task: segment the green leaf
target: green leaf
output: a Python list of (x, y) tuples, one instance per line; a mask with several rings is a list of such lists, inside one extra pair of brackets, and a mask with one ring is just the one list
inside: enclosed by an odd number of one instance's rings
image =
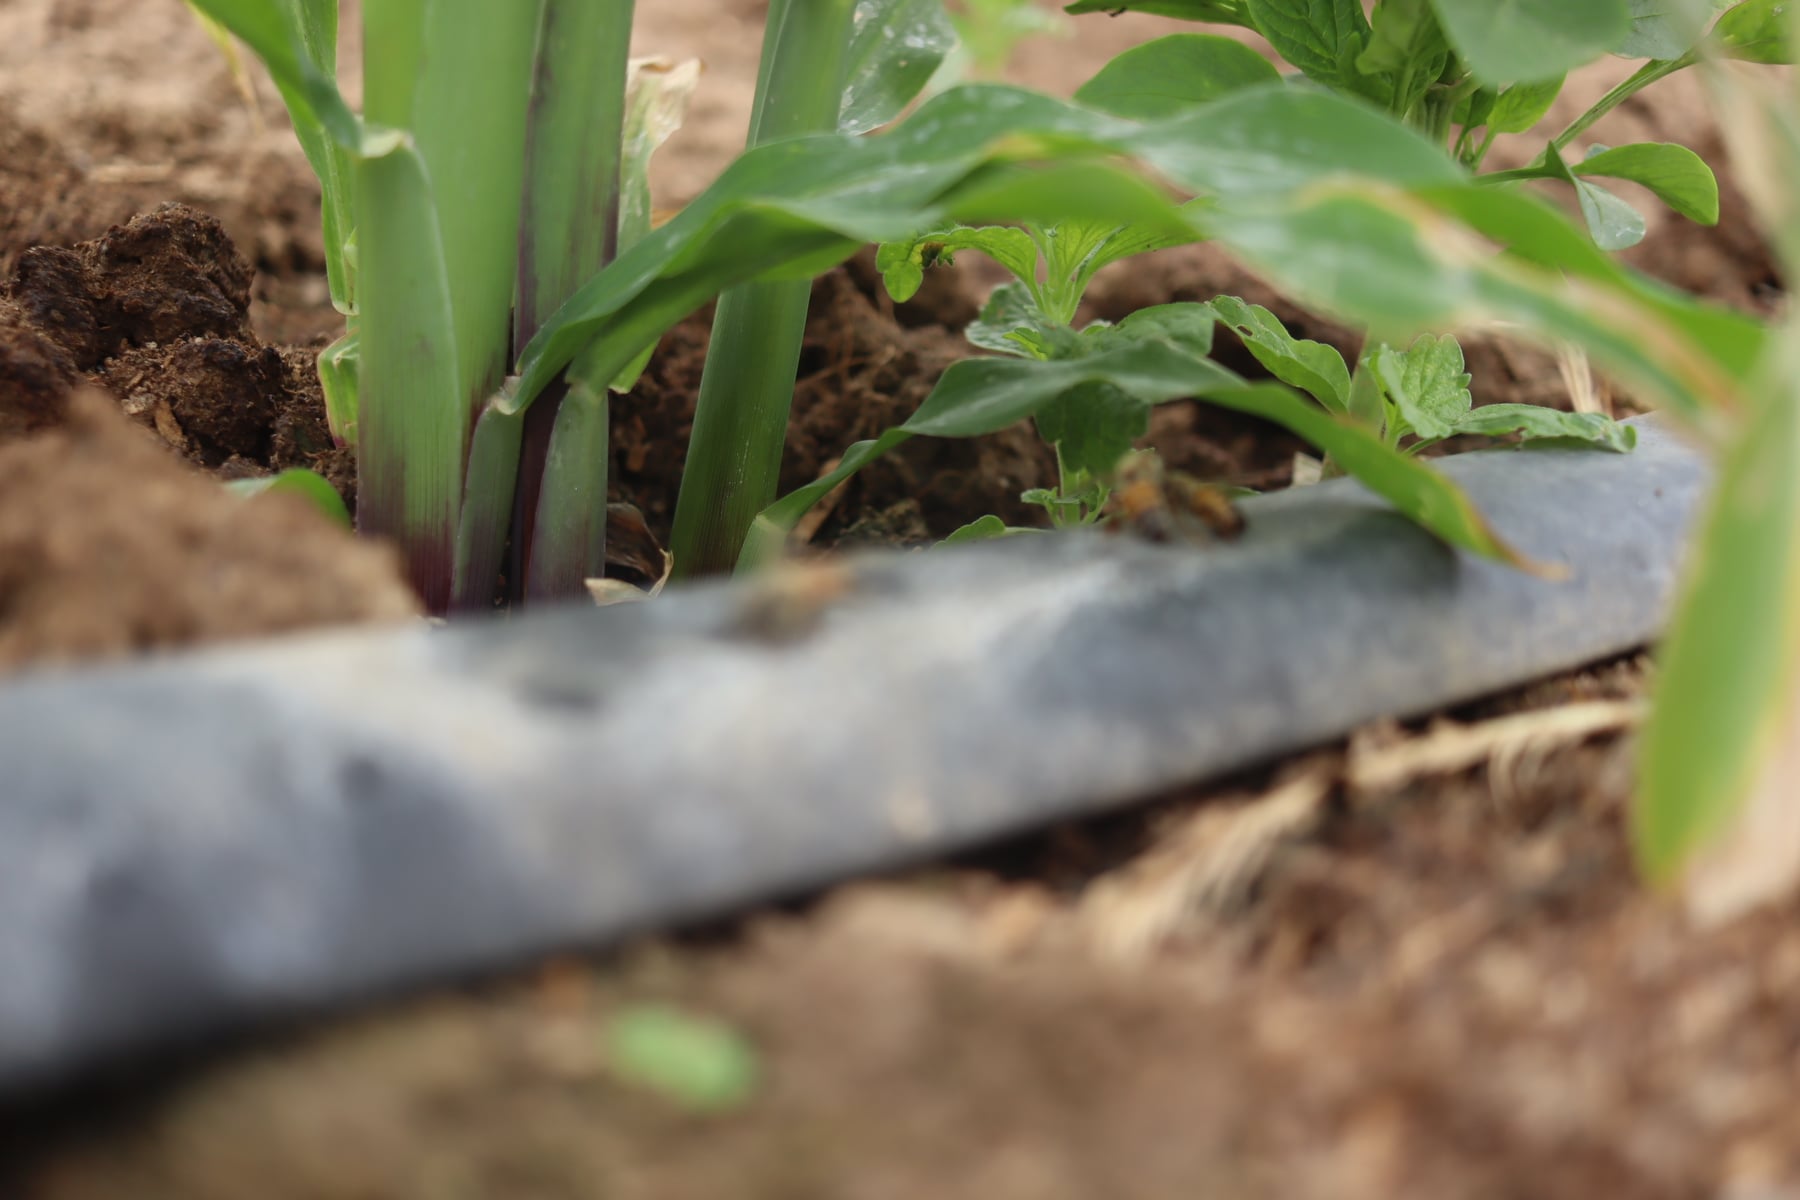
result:
[(225, 486), (240, 496), (249, 497), (269, 492), (284, 492), (298, 495), (309, 501), (324, 515), (347, 530), (352, 527), (352, 519), (340, 494), (326, 479), (312, 471), (298, 468), (289, 468), (272, 476), (229, 481)]
[(1533, 127), (1546, 115), (1561, 91), (1566, 77), (1559, 74), (1539, 82), (1514, 84), (1499, 94), (1487, 119), (1488, 127), (1498, 133), (1522, 133)]
[(1575, 185), (1581, 211), (1597, 246), (1606, 251), (1623, 250), (1642, 241), (1646, 233), (1646, 222), (1642, 215), (1626, 201), (1600, 186), (1576, 178)]
[(1454, 337), (1424, 334), (1403, 353), (1383, 344), (1371, 357), (1371, 363), (1390, 403), (1395, 407), (1401, 426), (1397, 433), (1411, 432), (1433, 441), (1450, 435), (1471, 409), (1472, 400), (1468, 387), (1471, 377), (1465, 370), (1462, 349)]
[(354, 448), (357, 442), (358, 378), (360, 367), (360, 338), (353, 324), (344, 334), (320, 352), (316, 364), (326, 409), (328, 426), (334, 439), (340, 444)]
[(1064, 469), (1099, 477), (1111, 472), (1137, 439), (1148, 432), (1151, 404), (1107, 382), (1090, 382), (1076, 386), (1046, 403), (1036, 414), (1035, 422), (1040, 438), (1056, 446)]
[(345, 102), (334, 81), (335, 70), (314, 54), (313, 35), (322, 27), (323, 8), (319, 1), (272, 3), (268, 0), (192, 0), (193, 6), (243, 40), (260, 59), (291, 106), (298, 105), (341, 146), (353, 152), (362, 150), (362, 124)]
[(1714, 226), (1719, 218), (1719, 195), (1717, 181), (1712, 171), (1700, 157), (1685, 146), (1663, 143), (1642, 143), (1597, 151), (1571, 169), (1575, 175), (1603, 176), (1628, 180), (1648, 188), (1673, 210), (1701, 224)]
[(1613, 49), (1613, 53), (1626, 58), (1669, 60), (1680, 58), (1698, 44), (1714, 11), (1725, 6), (1730, 0), (1630, 0), (1631, 30), (1625, 40)]
[(1311, 79), (1342, 91), (1356, 92), (1363, 83), (1351, 61), (1367, 42), (1372, 31), (1359, 0), (1247, 0), (1246, 7), (1257, 28), (1284, 58)]
[(965, 329), (965, 337), (977, 347), (1012, 356), (1039, 359), (1055, 357), (1074, 343), (1076, 335), (1065, 326), (1059, 326), (1044, 316), (1024, 284), (1015, 282), (997, 287), (984, 306), (977, 320)]
[(1089, 357), (1048, 362), (974, 358), (951, 365), (917, 413), (901, 426), (847, 449), (835, 471), (781, 499), (761, 513), (752, 546), (765, 546), (833, 488), (879, 456), (915, 435), (965, 437), (991, 432), (1034, 413), (1070, 389), (1084, 384), (1109, 383), (1150, 404), (1190, 396), (1274, 421), (1314, 443), (1373, 490), (1445, 541), (1520, 566), (1530, 565), (1492, 531), (1456, 486), (1423, 464), (1386, 446), (1377, 435), (1347, 418), (1332, 415), (1279, 384), (1247, 385), (1220, 366), (1168, 342), (1148, 340)]
[(1625, 0), (1484, 0), (1433, 0), (1449, 42), (1481, 82), (1494, 85), (1549, 79), (1593, 60), (1623, 42), (1631, 30), (1630, 13)]
[(1245, 87), (1279, 80), (1279, 71), (1260, 54), (1234, 39), (1209, 34), (1174, 34), (1140, 45), (1117, 56), (1075, 92), (1075, 100), (1123, 117), (1150, 119), (1167, 117)]
[(1009, 226), (956, 226), (933, 231), (908, 240), (883, 243), (877, 250), (876, 266), (883, 276), (884, 284), (891, 298), (902, 303), (912, 298), (922, 284), (924, 271), (932, 265), (950, 263), (955, 253), (965, 249), (977, 250), (991, 258), (1028, 286), (1035, 284), (1038, 261), (1037, 244), (1025, 230)]
[(1137, 310), (1115, 325), (1096, 322), (1082, 330), (1079, 341), (1084, 353), (1112, 349), (1122, 345), (1152, 340), (1164, 341), (1181, 348), (1198, 358), (1204, 358), (1211, 352), (1216, 316), (1211, 306), (1192, 302), (1176, 302)]
[(1637, 444), (1637, 429), (1597, 413), (1572, 413), (1529, 404), (1501, 403), (1474, 408), (1457, 421), (1454, 433), (1496, 436), (1519, 433), (1525, 445), (1550, 443), (1573, 446), (1580, 445), (1621, 453), (1628, 452)]
[(950, 545), (989, 540), (1005, 536), (1013, 532), (999, 516), (989, 514), (981, 517), (958, 528), (940, 541), (939, 545)]
[(1448, 45), (1428, 0), (1385, 0), (1375, 8), (1371, 40), (1356, 61), (1357, 68), (1365, 73), (1400, 72), (1412, 68), (1419, 77), (1417, 86), (1421, 91), (1435, 81), (1443, 68)]
[(1284, 426), (1326, 452), (1343, 469), (1429, 531), (1450, 544), (1526, 569), (1538, 569), (1496, 534), (1456, 484), (1418, 460), (1390, 448), (1374, 432), (1349, 418), (1329, 414), (1280, 385), (1264, 384), (1205, 392), (1206, 401), (1264, 418)]
[(1791, 18), (1789, 14), (1789, 0), (1746, 0), (1726, 12), (1715, 25), (1710, 36), (1711, 43), (1726, 57), (1766, 64), (1788, 64), (1796, 61), (1791, 44)]
[(626, 1010), (609, 1022), (605, 1038), (611, 1069), (617, 1077), (657, 1093), (686, 1108), (702, 1112), (728, 1111), (747, 1102), (755, 1092), (758, 1070), (756, 1054), (740, 1034), (723, 1023), (658, 1006), (641, 1006)]
[(1232, 296), (1219, 296), (1208, 306), (1240, 339), (1248, 350), (1275, 378), (1311, 394), (1321, 405), (1335, 412), (1348, 412), (1350, 372), (1342, 356), (1335, 348), (1312, 340), (1294, 338), (1270, 310)]
[[(1796, 403), (1794, 353), (1788, 349), (1768, 379), (1775, 394), (1756, 407), (1720, 463), (1718, 482), (1690, 552), (1683, 591), (1659, 657), (1653, 713), (1640, 741), (1639, 794), (1631, 812), (1633, 841), (1640, 866), (1653, 882), (1672, 883), (1693, 857), (1732, 823), (1760, 789), (1781, 804), (1793, 803), (1792, 748), (1796, 701), (1800, 701), (1800, 475), (1800, 403)], [(1784, 752), (1791, 758), (1786, 778), (1774, 774), (1776, 757)], [(1793, 338), (1791, 322), (1783, 340)]]
[(1064, 11), (1071, 14), (1104, 13), (1111, 15), (1128, 11), (1202, 22), (1232, 24), (1253, 27), (1245, 11), (1245, 0), (1076, 0), (1066, 6)]
[(957, 40), (941, 0), (859, 0), (854, 17), (854, 30), (847, 52), (847, 73), (839, 120), (840, 131), (859, 134), (892, 121), (920, 94)]

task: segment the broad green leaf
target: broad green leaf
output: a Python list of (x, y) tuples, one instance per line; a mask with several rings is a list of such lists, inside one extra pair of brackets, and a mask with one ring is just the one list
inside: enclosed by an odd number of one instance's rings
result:
[(1714, 173), (1699, 156), (1685, 146), (1663, 143), (1642, 143), (1597, 151), (1571, 169), (1575, 175), (1602, 176), (1629, 180), (1648, 188), (1673, 210), (1701, 224), (1715, 225), (1719, 217), (1719, 191)]
[(1748, 811), (1760, 791), (1783, 806), (1794, 803), (1793, 746), (1796, 704), (1800, 702), (1800, 470), (1800, 406), (1794, 394), (1795, 355), (1789, 350), (1768, 380), (1776, 394), (1755, 410), (1720, 464), (1718, 484), (1690, 553), (1683, 593), (1660, 655), (1653, 713), (1640, 743), (1639, 793), (1630, 817), (1637, 859), (1650, 880), (1664, 884), (1675, 882), (1693, 858)]
[(1698, 44), (1714, 11), (1727, 5), (1729, 0), (1630, 0), (1631, 29), (1626, 39), (1612, 51), (1621, 57), (1660, 60), (1678, 59)]
[[(629, 249), (559, 310), (526, 348), (502, 404), (521, 409), (591, 340), (602, 336), (622, 367), (669, 326), (736, 281), (778, 273), (784, 278), (824, 270), (864, 243), (911, 238), (921, 229), (999, 219), (1111, 221), (1160, 228), (1169, 236), (1192, 236), (1200, 213), (1176, 207), (1154, 187), (1118, 169), (1081, 161), (1109, 154), (1138, 156), (1170, 180), (1216, 197), (1260, 198), (1341, 174), (1372, 173), (1404, 185), (1453, 184), (1465, 177), (1442, 148), (1355, 102), (1313, 90), (1274, 86), (1246, 89), (1166, 121), (1137, 125), (1018, 89), (984, 85), (953, 89), (930, 101), (894, 130), (872, 139), (830, 135), (777, 142), (746, 153), (682, 213)], [(1021, 162), (1048, 156), (1061, 160), (1054, 174)]]
[(1116, 57), (1076, 91), (1074, 99), (1105, 112), (1138, 119), (1164, 118), (1247, 86), (1280, 80), (1278, 70), (1255, 50), (1233, 39), (1208, 34), (1174, 34), (1137, 46)]
[(1334, 347), (1308, 339), (1295, 339), (1269, 309), (1229, 296), (1219, 296), (1208, 306), (1239, 338), (1257, 361), (1279, 380), (1307, 392), (1328, 409), (1340, 413), (1349, 411), (1350, 372), (1342, 356)]
[(283, 492), (295, 494), (305, 499), (331, 520), (348, 530), (352, 525), (351, 517), (340, 494), (326, 479), (312, 471), (299, 468), (289, 468), (272, 476), (229, 481), (225, 486), (238, 495), (248, 497), (270, 492)]
[(846, 80), (838, 128), (844, 133), (861, 133), (892, 121), (921, 93), (955, 42), (955, 34), (941, 0), (859, 0), (855, 12), (852, 38), (847, 51)]
[(1630, 32), (1630, 14), (1626, 0), (1520, 0), (1433, 0), (1450, 44), (1462, 56), (1477, 79), (1491, 85), (1546, 80), (1593, 60), (1623, 42)]
[(1246, 0), (1245, 6), (1259, 30), (1284, 59), (1313, 80), (1343, 91), (1359, 91), (1364, 85), (1353, 61), (1367, 43), (1371, 30), (1359, 0)]
[(1404, 432), (1409, 431), (1433, 441), (1451, 435), (1470, 410), (1472, 401), (1468, 386), (1472, 377), (1465, 372), (1461, 347), (1454, 337), (1423, 334), (1403, 352), (1383, 344), (1371, 357), (1371, 363), (1388, 399), (1396, 411)]
[(1045, 317), (1025, 284), (1015, 282), (1002, 285), (991, 294), (977, 320), (965, 328), (965, 338), (978, 347), (1011, 356), (1044, 359), (1058, 356), (1061, 349), (1072, 346), (1078, 336), (1065, 326), (1058, 326)]
[(1474, 408), (1457, 421), (1454, 433), (1499, 436), (1516, 433), (1521, 434), (1525, 445), (1548, 443), (1588, 446), (1621, 453), (1630, 451), (1637, 443), (1637, 429), (1596, 413), (1573, 413), (1529, 404), (1503, 403)]
[(1103, 13), (1113, 15), (1128, 11), (1210, 23), (1231, 24), (1254, 27), (1246, 11), (1247, 0), (1076, 0), (1066, 6), (1064, 11), (1071, 14)]
[(1559, 74), (1538, 82), (1516, 84), (1499, 93), (1487, 118), (1487, 125), (1497, 133), (1518, 133), (1527, 131), (1543, 119), (1561, 91), (1566, 77)]
[(1080, 471), (1097, 478), (1111, 472), (1137, 439), (1148, 432), (1151, 404), (1107, 382), (1090, 382), (1076, 386), (1046, 402), (1036, 413), (1035, 422), (1040, 438), (1057, 447), (1059, 459), (1066, 471)]
[(1710, 42), (1727, 57), (1766, 64), (1789, 64), (1796, 60), (1791, 44), (1791, 20), (1789, 0), (1746, 0), (1723, 13), (1710, 35)]
[(1581, 179), (1575, 179), (1575, 186), (1581, 211), (1597, 246), (1605, 251), (1620, 251), (1643, 241), (1647, 229), (1644, 217), (1627, 202), (1604, 188)]
[(991, 226), (979, 227), (955, 226), (930, 232), (915, 238), (882, 244), (877, 251), (876, 266), (883, 276), (884, 286), (893, 300), (902, 303), (911, 299), (922, 284), (924, 272), (933, 265), (950, 263), (955, 253), (965, 249), (977, 250), (991, 258), (1029, 287), (1037, 281), (1038, 247), (1028, 232), (1011, 226)]
[(605, 1041), (611, 1071), (621, 1079), (649, 1089), (686, 1108), (704, 1112), (731, 1110), (748, 1101), (756, 1089), (758, 1070), (756, 1053), (737, 1030), (715, 1020), (692, 1016), (660, 1006), (642, 1006), (623, 1011), (608, 1024)]

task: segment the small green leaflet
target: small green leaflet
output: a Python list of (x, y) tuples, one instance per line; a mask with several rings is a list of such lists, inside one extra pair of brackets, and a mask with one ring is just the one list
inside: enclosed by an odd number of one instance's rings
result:
[(950, 545), (989, 540), (1005, 536), (1016, 531), (1007, 526), (1003, 520), (997, 516), (990, 514), (981, 517), (960, 527), (941, 540), (940, 545)]
[(1024, 283), (1012, 282), (996, 288), (983, 308), (978, 319), (965, 329), (965, 337), (975, 346), (1001, 354), (1041, 360), (1059, 356), (1059, 350), (1079, 336), (1065, 326), (1056, 325), (1044, 317)]
[(1598, 248), (1611, 252), (1626, 249), (1642, 241), (1647, 231), (1645, 219), (1629, 203), (1598, 185), (1576, 178), (1575, 185), (1580, 209)]
[(1249, 351), (1275, 378), (1311, 394), (1321, 405), (1334, 412), (1348, 412), (1350, 373), (1342, 356), (1335, 348), (1315, 341), (1294, 338), (1274, 314), (1264, 307), (1250, 304), (1234, 296), (1219, 296), (1208, 305), (1215, 315), (1236, 333)]
[(1425, 439), (1442, 439), (1457, 431), (1458, 422), (1470, 411), (1472, 400), (1468, 387), (1471, 377), (1464, 370), (1462, 349), (1454, 337), (1424, 334), (1403, 353), (1383, 344), (1371, 356), (1371, 364), (1397, 416), (1398, 432), (1410, 431)]
[(1251, 85), (1277, 81), (1280, 73), (1268, 60), (1249, 47), (1233, 39), (1209, 34), (1174, 34), (1140, 45), (1111, 60), (1103, 69), (1074, 93), (1074, 100), (1115, 115), (1139, 119), (1156, 119), (1175, 115), (1185, 109)]
[(1030, 282), (1035, 279), (1038, 255), (1036, 244), (1026, 231), (1008, 226), (953, 226), (926, 233), (907, 241), (882, 243), (878, 248), (876, 262), (890, 297), (899, 304), (911, 300), (922, 284), (924, 271), (934, 265), (951, 263), (954, 253), (966, 249), (977, 250), (993, 259), (1022, 281)]

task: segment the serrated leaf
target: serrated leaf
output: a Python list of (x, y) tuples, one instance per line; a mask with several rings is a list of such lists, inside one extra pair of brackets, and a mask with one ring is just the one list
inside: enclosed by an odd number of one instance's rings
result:
[(1560, 93), (1566, 76), (1559, 74), (1540, 82), (1515, 84), (1500, 93), (1487, 117), (1487, 125), (1497, 133), (1518, 133), (1527, 131), (1543, 119)]
[(1788, 64), (1794, 62), (1791, 34), (1790, 0), (1747, 0), (1724, 13), (1714, 27), (1708, 40), (1725, 56), (1745, 61), (1769, 64)]
[(1582, 176), (1602, 176), (1627, 180), (1644, 186), (1676, 212), (1703, 225), (1715, 225), (1719, 218), (1719, 193), (1716, 179), (1710, 167), (1696, 154), (1685, 146), (1665, 143), (1640, 143), (1599, 151), (1572, 168), (1574, 174)]
[(1525, 444), (1551, 443), (1573, 446), (1579, 445), (1621, 453), (1629, 452), (1637, 443), (1636, 427), (1619, 423), (1599, 413), (1572, 413), (1531, 404), (1501, 403), (1474, 408), (1456, 423), (1454, 433), (1493, 436), (1521, 434)]
[(1059, 349), (1069, 346), (1077, 336), (1065, 327), (1058, 327), (1044, 316), (1024, 283), (1003, 284), (991, 294), (977, 320), (965, 328), (965, 337), (975, 346), (1004, 355), (1047, 360)]
[(1462, 349), (1454, 337), (1424, 334), (1403, 352), (1385, 345), (1378, 348), (1369, 360), (1404, 429), (1431, 440), (1450, 436), (1469, 413), (1472, 401), (1468, 386), (1472, 377), (1465, 370)]
[(1552, 78), (1595, 59), (1622, 42), (1630, 32), (1630, 14), (1625, 0), (1584, 0), (1572, 4), (1565, 0), (1433, 0), (1449, 42), (1480, 82), (1496, 85)]
[(1060, 460), (1066, 470), (1083, 472), (1096, 478), (1112, 470), (1137, 439), (1147, 434), (1151, 404), (1108, 383), (1085, 383), (1055, 397), (1037, 412), (1035, 422), (1040, 438), (1058, 448)]
[(890, 122), (923, 90), (957, 40), (941, 0), (858, 0), (846, 62), (846, 85), (840, 109), (839, 128), (844, 133), (861, 133)]
[(1372, 31), (1359, 0), (1247, 0), (1246, 7), (1257, 28), (1283, 58), (1311, 79), (1342, 91), (1360, 91), (1362, 81), (1346, 56), (1355, 56), (1367, 42)]
[(1219, 296), (1208, 305), (1215, 315), (1236, 333), (1249, 351), (1275, 378), (1307, 392), (1330, 411), (1348, 412), (1351, 374), (1342, 356), (1335, 348), (1310, 339), (1295, 339), (1269, 309), (1229, 296)]
[(1170, 116), (1245, 87), (1280, 79), (1275, 67), (1254, 50), (1233, 39), (1207, 34), (1173, 34), (1133, 48), (1116, 57), (1075, 92), (1075, 100), (1116, 115), (1139, 119), (1153, 119)]
[(1575, 183), (1580, 209), (1597, 246), (1609, 252), (1623, 250), (1643, 240), (1647, 229), (1645, 219), (1627, 202), (1604, 188), (1577, 178)]

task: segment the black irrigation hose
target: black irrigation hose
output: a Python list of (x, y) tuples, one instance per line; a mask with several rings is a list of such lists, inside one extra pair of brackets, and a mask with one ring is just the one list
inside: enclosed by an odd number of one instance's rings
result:
[(1037, 538), (922, 555), (878, 556), (785, 585), (714, 585), (614, 609), (549, 611), (505, 623), (311, 637), (80, 673), (20, 677), (0, 689), (0, 1091), (19, 1091), (136, 1054), (677, 922), (1089, 813), (1331, 739), (1374, 717), (1422, 712), (1643, 644), (1659, 631), (1706, 470), (1697, 454), (1646, 422), (1635, 454), (1499, 451), (1445, 463), (1504, 534), (1535, 557), (1568, 564), (1573, 577), (1552, 583), (1453, 553), (1344, 480), (1250, 501), (1244, 540), (1206, 551), (1095, 537)]

